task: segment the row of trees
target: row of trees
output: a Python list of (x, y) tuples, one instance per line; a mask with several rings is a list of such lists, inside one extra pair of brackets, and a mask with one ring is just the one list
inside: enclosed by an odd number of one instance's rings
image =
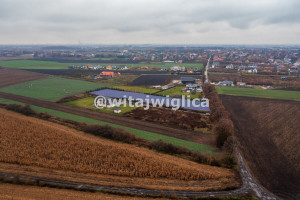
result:
[(210, 102), (210, 106), (211, 112), (210, 119), (213, 124), (213, 132), (217, 135), (216, 144), (219, 148), (223, 147), (228, 138), (233, 135), (234, 131), (234, 128), (233, 123), (230, 118), (230, 116), (228, 112), (223, 105), (221, 100), (218, 95), (214, 85), (209, 84), (205, 84), (203, 88), (206, 98), (208, 98)]

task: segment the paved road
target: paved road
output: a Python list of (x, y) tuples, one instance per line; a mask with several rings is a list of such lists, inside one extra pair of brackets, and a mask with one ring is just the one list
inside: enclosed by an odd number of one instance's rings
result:
[(204, 74), (204, 83), (209, 83), (208, 72), (209, 67), (210, 63), (211, 57), (209, 57), (207, 64), (205, 67)]

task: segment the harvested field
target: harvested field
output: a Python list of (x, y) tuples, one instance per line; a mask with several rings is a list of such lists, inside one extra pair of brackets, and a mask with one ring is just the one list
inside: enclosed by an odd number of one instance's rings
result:
[[(10, 184), (0, 184), (0, 199), (5, 200), (19, 199), (20, 200), (38, 200), (42, 199), (53, 200), (76, 200), (80, 199), (89, 200), (149, 200), (154, 198), (131, 197), (129, 196), (121, 196), (110, 194), (86, 192), (74, 191), (75, 190), (60, 189), (43, 187), (33, 186), (16, 185)], [(155, 200), (160, 200), (156, 198), (155, 198)]]
[(46, 78), (47, 76), (47, 75), (31, 72), (24, 71), (20, 70), (16, 70), (10, 69), (0, 68), (0, 88), (3, 87), (16, 84), (34, 80), (39, 79)]
[(279, 196), (286, 198), (296, 197), (300, 195), (300, 154), (299, 150), (300, 138), (300, 106), (299, 102), (293, 101), (276, 100), (244, 97), (222, 96), (222, 100), (226, 108), (231, 112), (231, 116), (236, 127), (236, 135), (240, 144), (241, 149), (250, 168), (259, 181), (267, 188)]
[(0, 162), (29, 166), (46, 168), (54, 170), (61, 170), (79, 173), (88, 173), (98, 175), (103, 175), (143, 179), (144, 178), (153, 179), (195, 181), (204, 181), (208, 184), (202, 185), (202, 190), (215, 188), (222, 189), (238, 186), (237, 178), (234, 171), (226, 169), (199, 164), (182, 159), (154, 152), (150, 150), (125, 144), (115, 142), (98, 138), (66, 127), (41, 120), (24, 116), (1, 109), (0, 120), (0, 139), (1, 143), (0, 148)]
[(300, 101), (300, 92), (298, 91), (278, 90), (270, 89), (266, 89), (246, 88), (230, 87), (222, 86), (217, 86), (216, 88), (219, 94), (229, 95), (242, 96), (256, 97), (263, 98), (279, 99), (290, 100), (295, 100)]

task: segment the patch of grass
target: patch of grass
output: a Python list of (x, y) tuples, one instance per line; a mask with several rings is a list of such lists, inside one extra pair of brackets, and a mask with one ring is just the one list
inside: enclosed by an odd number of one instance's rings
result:
[(67, 69), (68, 67), (68, 63), (61, 63), (49, 61), (45, 61), (27, 60), (14, 60), (10, 61), (0, 61), (0, 66), (8, 68), (21, 69)]
[[(33, 106), (30, 107), (37, 112), (44, 113), (49, 113), (50, 115), (58, 117), (63, 119), (67, 119), (79, 122), (83, 122), (89, 124), (109, 125), (110, 126), (124, 129), (132, 133), (138, 137), (149, 141), (153, 141), (162, 140), (166, 142), (170, 143), (174, 145), (186, 148), (192, 151), (209, 153), (213, 153), (215, 149), (212, 147), (205, 145), (192, 142), (180, 139), (167, 136), (150, 132), (136, 129), (124, 126), (114, 124), (101, 121), (88, 118), (76, 115), (58, 111), (50, 109), (40, 107), (31, 105)], [(14, 101), (0, 98), (0, 103), (11, 104), (25, 104), (18, 102)]]
[(136, 129), (124, 126), (114, 124), (96, 120), (80, 116), (67, 113), (54, 110), (35, 106), (31, 106), (35, 111), (44, 113), (46, 112), (54, 116), (79, 122), (83, 122), (89, 124), (93, 124), (108, 125), (114, 127), (121, 128), (129, 131), (134, 134), (138, 137), (147, 140), (152, 141), (156, 141), (160, 139), (166, 142), (179, 146), (187, 148), (187, 149), (199, 152), (211, 152), (215, 149), (214, 148), (209, 146), (196, 143), (183, 140), (150, 132)]
[(95, 82), (107, 85), (122, 86), (130, 85), (132, 81), (138, 77), (140, 76), (138, 75), (123, 75), (109, 79), (99, 79), (95, 81)]
[[(100, 111), (98, 112), (102, 112), (111, 113), (115, 114), (117, 113), (114, 113), (114, 108), (107, 108), (99, 109), (94, 106), (94, 97), (88, 97), (84, 98), (76, 100), (69, 102), (65, 103), (68, 105), (79, 107), (95, 110)], [(134, 107), (126, 106), (121, 105), (120, 107), (121, 109), (121, 113), (119, 113), (116, 115), (121, 115), (134, 109), (135, 109)]]
[(300, 92), (296, 91), (276, 90), (271, 90), (252, 88), (244, 88), (230, 87), (220, 86), (216, 86), (216, 88), (219, 94), (227, 95), (244, 96), (252, 97), (269, 98), (277, 99), (294, 100), (300, 101)]
[(91, 82), (77, 80), (67, 79), (61, 78), (51, 77), (49, 78), (41, 79), (27, 82), (2, 88), (1, 87), (0, 91), (19, 95), (29, 97), (45, 100), (51, 100), (51, 101), (60, 99), (64, 97), (69, 96), (80, 93), (101, 88), (106, 86)]
[(114, 87), (114, 88), (123, 90), (131, 92), (142, 93), (152, 94), (159, 91), (158, 89), (154, 89), (145, 87), (137, 86), (118, 86)]
[(194, 94), (188, 93), (183, 93), (182, 90), (183, 88), (184, 90), (185, 86), (177, 86), (166, 90), (164, 90), (155, 94), (164, 96), (169, 95), (171, 97), (185, 95), (187, 97), (189, 94), (190, 98), (190, 99), (199, 98), (199, 93)]

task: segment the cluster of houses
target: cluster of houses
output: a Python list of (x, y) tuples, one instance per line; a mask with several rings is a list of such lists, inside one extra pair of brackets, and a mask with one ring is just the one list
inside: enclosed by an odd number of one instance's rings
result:
[(279, 63), (270, 65), (265, 65), (267, 66), (261, 65), (259, 66), (257, 63), (241, 64), (236, 65), (232, 64), (223, 64), (217, 61), (214, 61), (211, 66), (210, 68), (213, 69), (221, 68), (231, 70), (235, 70), (240, 72), (251, 73), (281, 73), (285, 74), (296, 75), (300, 73), (300, 59), (298, 63), (298, 61), (291, 66), (289, 64), (289, 66), (282, 63), (280, 65)]
[[(184, 66), (172, 66), (171, 68), (170, 66), (170, 71), (175, 72), (183, 72), (192, 73), (196, 73), (200, 71), (201, 70), (197, 67), (191, 68), (187, 68)], [(166, 71), (169, 70), (165, 67), (162, 67), (161, 70), (162, 71)]]
[[(90, 65), (68, 65), (69, 69), (73, 69), (88, 70), (128, 70), (128, 67), (125, 65), (118, 65), (120, 66), (112, 65), (103, 66), (101, 65), (94, 65), (88, 64)], [(169, 68), (165, 67), (161, 67), (160, 70), (163, 71), (179, 72), (196, 73), (200, 71), (201, 70), (197, 67), (191, 68), (187, 68), (184, 66), (173, 66)], [(141, 70), (148, 70), (149, 68), (149, 66), (142, 66), (138, 68)]]
[(182, 89), (182, 92), (190, 93), (195, 94), (197, 92), (201, 92), (203, 91), (202, 88), (201, 84), (196, 84), (196, 79), (193, 77), (181, 77), (181, 84), (187, 85), (186, 86), (186, 87)]
[(73, 65), (69, 65), (69, 69), (73, 69), (88, 70), (126, 70), (129, 68), (125, 65), (118, 65), (120, 66), (112, 65), (103, 66), (99, 65), (76, 65), (78, 66)]

